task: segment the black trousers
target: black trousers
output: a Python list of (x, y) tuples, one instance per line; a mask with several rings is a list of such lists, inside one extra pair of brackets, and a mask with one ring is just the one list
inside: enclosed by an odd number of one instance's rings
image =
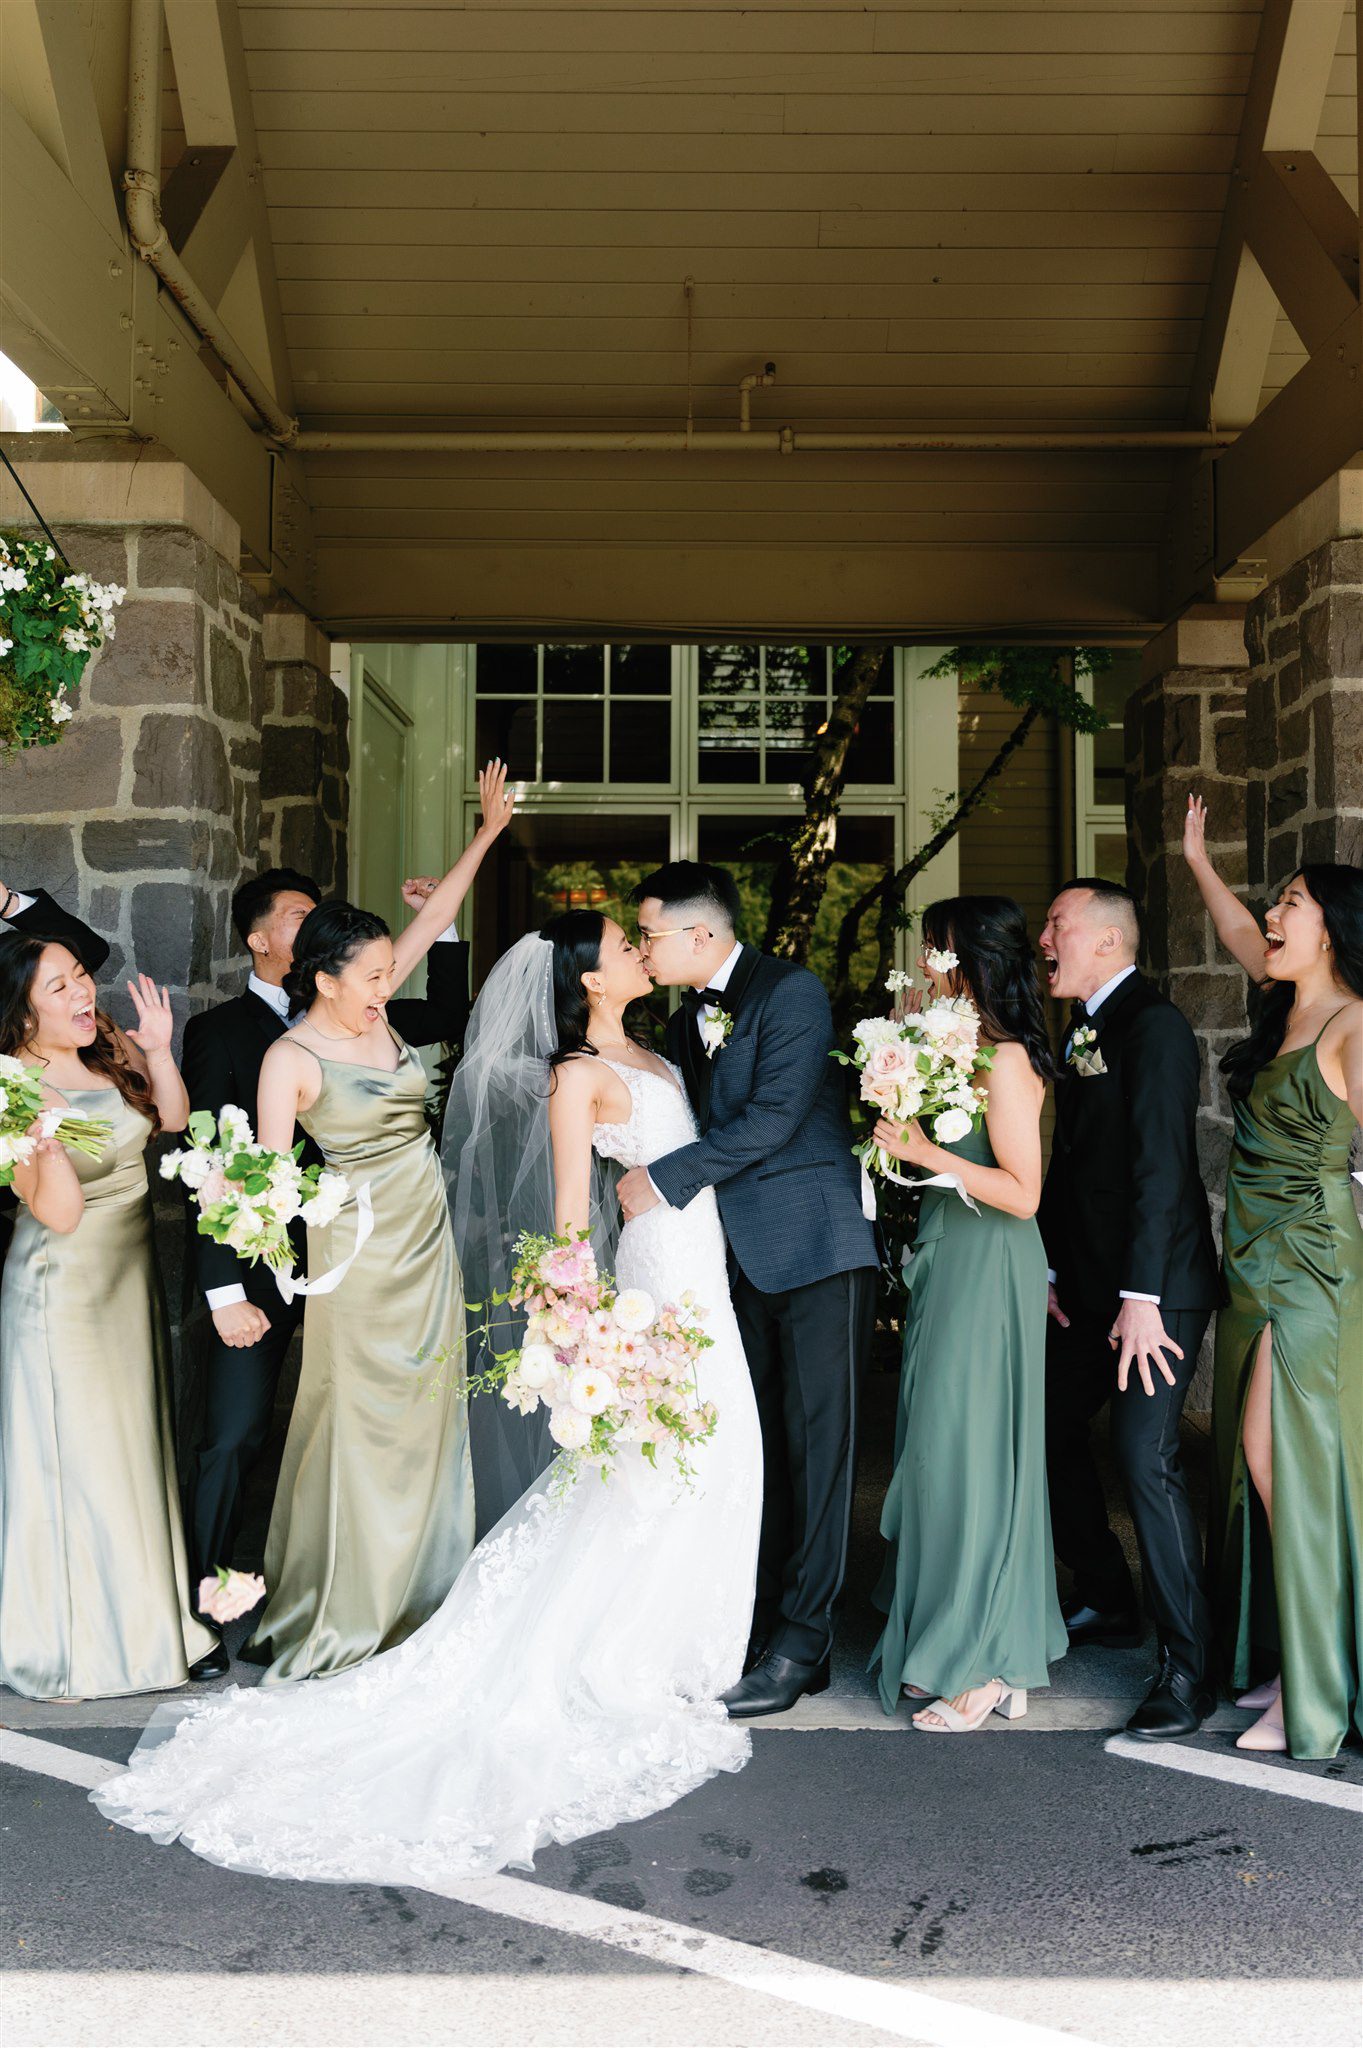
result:
[(1124, 1394), (1116, 1391), (1116, 1354), (1107, 1341), (1112, 1317), (1073, 1316), (1068, 1330), (1048, 1319), (1046, 1402), (1047, 1467), (1055, 1554), (1073, 1571), (1076, 1597), (1106, 1611), (1137, 1605), (1123, 1550), (1109, 1524), (1105, 1497), (1090, 1444), (1090, 1424), (1111, 1400), (1111, 1441), (1133, 1518), (1147, 1597), (1163, 1647), (1186, 1675), (1199, 1683), (1206, 1678), (1212, 1644), (1201, 1540), (1181, 1461), (1178, 1424), (1212, 1310), (1163, 1311), (1164, 1328), (1185, 1353), (1182, 1362), (1170, 1357), (1175, 1385), (1154, 1374), (1155, 1393), (1148, 1396), (1134, 1368)]
[(196, 1594), (201, 1578), (220, 1565), (230, 1567), (241, 1521), (243, 1488), (268, 1436), (281, 1367), (293, 1336), (302, 1321), (306, 1299), (299, 1297), (287, 1305), (279, 1296), (265, 1308), (272, 1326), (258, 1345), (242, 1348), (230, 1348), (213, 1335), (206, 1363), (205, 1411), (200, 1442), (192, 1461), (185, 1493), (185, 1530), (191, 1577), (191, 1598)]
[(872, 1336), (877, 1273), (866, 1267), (783, 1292), (765, 1293), (740, 1272), (733, 1274), (733, 1302), (756, 1397), (763, 1446), (764, 1489), (753, 1636), (800, 1663), (816, 1664), (828, 1654), (833, 1640), (835, 1606), (845, 1577), (853, 1493), (860, 1380)]

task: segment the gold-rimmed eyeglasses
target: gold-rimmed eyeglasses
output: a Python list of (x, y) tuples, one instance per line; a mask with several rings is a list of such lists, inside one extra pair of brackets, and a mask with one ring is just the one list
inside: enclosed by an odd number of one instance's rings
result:
[(644, 944), (650, 944), (658, 940), (669, 936), (680, 935), (698, 928), (695, 924), (687, 926), (654, 931), (642, 926), (637, 927), (640, 941)]

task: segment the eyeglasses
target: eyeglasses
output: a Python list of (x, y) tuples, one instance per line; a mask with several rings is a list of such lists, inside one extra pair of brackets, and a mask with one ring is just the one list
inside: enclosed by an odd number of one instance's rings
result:
[(641, 943), (650, 944), (658, 940), (669, 936), (680, 935), (698, 928), (697, 924), (683, 927), (672, 928), (665, 930), (653, 931), (641, 926), (637, 927)]

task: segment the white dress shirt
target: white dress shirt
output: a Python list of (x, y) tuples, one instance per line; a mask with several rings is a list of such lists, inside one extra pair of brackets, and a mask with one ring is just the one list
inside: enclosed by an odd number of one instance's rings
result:
[[(1120, 969), (1085, 1000), (1084, 1005), (1087, 1015), (1092, 1016), (1120, 985), (1137, 971), (1133, 963)], [(1119, 1298), (1141, 1300), (1159, 1304), (1160, 1296), (1130, 1290), (1120, 1289)], [(1055, 1269), (1048, 1269), (1048, 1279), (1053, 1285), (1055, 1281)], [(1069, 1050), (1071, 1034), (1066, 1043), (1066, 1056)]]
[(36, 898), (15, 890), (12, 894), (9, 904), (10, 914), (22, 913), (30, 908)]

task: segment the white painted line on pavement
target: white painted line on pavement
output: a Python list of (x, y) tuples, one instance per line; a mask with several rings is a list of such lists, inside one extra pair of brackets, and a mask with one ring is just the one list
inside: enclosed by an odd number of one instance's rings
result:
[(1172, 1742), (1153, 1744), (1119, 1734), (1104, 1743), (1105, 1752), (1116, 1756), (1266, 1792), (1328, 1806), (1363, 1816), (1363, 1785), (1328, 1780), (1272, 1764), (1257, 1762), (1242, 1753), (1226, 1755), (1185, 1747)]
[[(936, 2048), (1097, 2048), (1076, 2034), (997, 2015), (982, 2008), (916, 1991), (909, 1986), (880, 1983), (672, 1923), (645, 1913), (562, 1892), (523, 1880), (499, 1876), (440, 1888), (436, 1895), (517, 1921), (610, 1946), (636, 1958), (714, 1978), (740, 1988)], [(0, 1761), (92, 1790), (121, 1767), (55, 1743), (0, 1729)]]

